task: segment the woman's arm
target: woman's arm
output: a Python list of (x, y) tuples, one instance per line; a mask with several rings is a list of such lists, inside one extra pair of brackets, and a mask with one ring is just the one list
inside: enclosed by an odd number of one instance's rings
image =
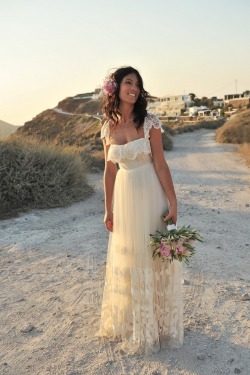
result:
[(165, 159), (164, 154), (162, 143), (162, 139), (161, 130), (153, 128), (150, 131), (150, 138), (151, 148), (154, 166), (159, 179), (164, 190), (167, 198), (169, 202), (169, 214), (165, 218), (165, 220), (172, 218), (176, 225), (177, 219), (177, 200), (173, 183), (171, 174), (169, 168)]
[(104, 150), (105, 158), (105, 167), (103, 180), (104, 182), (105, 207), (105, 211), (104, 222), (107, 229), (111, 232), (113, 231), (113, 220), (112, 203), (114, 184), (116, 176), (117, 170), (116, 165), (110, 161), (107, 161), (107, 158), (108, 150), (110, 146), (105, 144), (107, 143), (106, 142), (104, 138), (103, 141)]

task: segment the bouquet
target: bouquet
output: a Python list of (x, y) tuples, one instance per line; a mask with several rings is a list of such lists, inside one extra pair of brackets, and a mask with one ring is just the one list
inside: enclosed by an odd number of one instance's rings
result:
[[(197, 241), (203, 242), (203, 240), (196, 229), (193, 229), (189, 226), (183, 226), (179, 229), (175, 226), (172, 219), (171, 219), (166, 222), (166, 231), (162, 232), (158, 231), (154, 235), (150, 234), (151, 238), (150, 244), (153, 248), (153, 252), (152, 256), (154, 260), (157, 257), (161, 258), (163, 262), (166, 260), (171, 262), (175, 259), (181, 262), (184, 260), (189, 265), (189, 260), (191, 256), (195, 253), (194, 242)], [(163, 221), (167, 214), (162, 216)]]

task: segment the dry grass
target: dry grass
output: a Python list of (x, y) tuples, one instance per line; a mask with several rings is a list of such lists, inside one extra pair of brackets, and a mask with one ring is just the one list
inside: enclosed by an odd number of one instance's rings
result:
[(176, 122), (178, 123), (174, 122), (163, 123), (163, 128), (168, 135), (174, 136), (175, 134), (179, 134), (183, 133), (192, 132), (196, 130), (198, 130), (202, 128), (207, 129), (216, 129), (220, 127), (225, 123), (225, 119), (219, 119), (217, 120), (203, 121), (199, 121), (194, 123), (184, 124), (186, 123)]
[(80, 155), (78, 149), (70, 148), (65, 149), (48, 144), (39, 142), (36, 139), (20, 138), (16, 136), (5, 140), (0, 140), (0, 215), (2, 216), (12, 211), (19, 210), (24, 210), (32, 208), (43, 208), (64, 206), (83, 199), (91, 195), (93, 191), (92, 187), (87, 183), (86, 176), (89, 166), (86, 162)]
[(229, 120), (224, 124), (224, 126), (217, 130), (216, 135), (216, 141), (223, 143), (232, 143), (237, 144), (250, 143), (250, 110), (245, 110), (235, 115)]
[(223, 143), (227, 143), (240, 144), (239, 150), (238, 150), (241, 155), (245, 158), (247, 165), (250, 165), (250, 109), (241, 112), (235, 115), (229, 120), (225, 123), (223, 127), (222, 127), (216, 131), (216, 141)]
[(245, 143), (241, 145), (240, 146), (238, 150), (239, 153), (245, 158), (246, 162), (247, 165), (250, 166), (250, 143)]

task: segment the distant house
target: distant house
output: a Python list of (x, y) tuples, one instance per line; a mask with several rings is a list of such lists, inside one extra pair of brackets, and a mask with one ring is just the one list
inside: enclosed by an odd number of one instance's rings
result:
[(227, 94), (225, 95), (224, 96), (224, 100), (226, 104), (227, 102), (228, 104), (229, 100), (235, 99), (239, 99), (244, 97), (244, 95), (242, 94)]
[(183, 110), (191, 105), (191, 97), (188, 95), (176, 95), (174, 96), (169, 96), (158, 98), (148, 104), (148, 110), (154, 113), (159, 116), (164, 116), (175, 117), (181, 115), (182, 111)]
[(224, 100), (223, 99), (219, 99), (215, 98), (217, 99), (213, 99), (213, 102), (214, 106), (219, 107), (223, 107), (224, 105)]
[(228, 106), (232, 107), (235, 109), (246, 109), (250, 107), (250, 91), (245, 91), (244, 93), (240, 94), (233, 94), (225, 95), (224, 98), (226, 104), (228, 104)]
[(99, 100), (102, 94), (102, 92), (101, 88), (96, 88), (95, 91), (92, 96), (92, 100)]
[(101, 88), (96, 88), (94, 92), (87, 93), (81, 94), (79, 94), (72, 98), (75, 100), (84, 100), (88, 99), (95, 100), (99, 100), (100, 96), (101, 98), (102, 92)]
[(192, 106), (194, 107), (190, 107), (188, 113), (189, 111), (189, 116), (194, 116), (198, 114), (198, 112), (202, 112), (203, 110), (203, 112), (208, 110), (210, 109), (206, 106)]
[(198, 119), (202, 118), (207, 119), (216, 119), (221, 116), (220, 115), (221, 109), (215, 109), (213, 110), (207, 109), (203, 110), (199, 110), (198, 113)]

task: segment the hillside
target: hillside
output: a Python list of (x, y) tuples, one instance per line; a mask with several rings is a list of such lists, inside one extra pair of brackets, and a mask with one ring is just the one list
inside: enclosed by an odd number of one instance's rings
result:
[(90, 116), (82, 115), (69, 115), (56, 112), (53, 110), (46, 110), (30, 121), (25, 123), (25, 125), (16, 132), (17, 135), (30, 136), (37, 138), (43, 141), (48, 141), (56, 145), (66, 145), (82, 147), (88, 146), (88, 149), (93, 150), (99, 150), (102, 146), (100, 138), (100, 134), (101, 122), (97, 119)]
[(9, 135), (14, 133), (19, 127), (8, 123), (1, 120), (0, 121), (0, 137), (8, 137)]
[(219, 129), (216, 132), (216, 141), (222, 143), (230, 143), (239, 144), (238, 152), (245, 158), (247, 165), (250, 165), (250, 109), (249, 109), (238, 112)]
[(17, 130), (17, 135), (30, 136), (37, 138), (43, 141), (49, 141), (56, 145), (65, 145), (82, 147), (89, 152), (94, 152), (102, 149), (102, 144), (100, 137), (101, 122), (96, 115), (101, 112), (101, 101), (82, 98), (77, 100), (70, 97), (59, 102), (57, 108), (45, 110), (30, 121), (26, 122), (24, 126)]
[(83, 114), (96, 115), (97, 113), (101, 113), (102, 105), (101, 101), (99, 100), (95, 100), (89, 99), (89, 97), (84, 98), (84, 97), (80, 98), (80, 96), (77, 96), (73, 97), (69, 97), (59, 102), (57, 108), (63, 110), (61, 111), (68, 112), (78, 114)]
[(249, 109), (238, 112), (219, 129), (217, 130), (216, 135), (216, 141), (223, 143), (235, 143), (237, 144), (250, 143), (250, 109)]

